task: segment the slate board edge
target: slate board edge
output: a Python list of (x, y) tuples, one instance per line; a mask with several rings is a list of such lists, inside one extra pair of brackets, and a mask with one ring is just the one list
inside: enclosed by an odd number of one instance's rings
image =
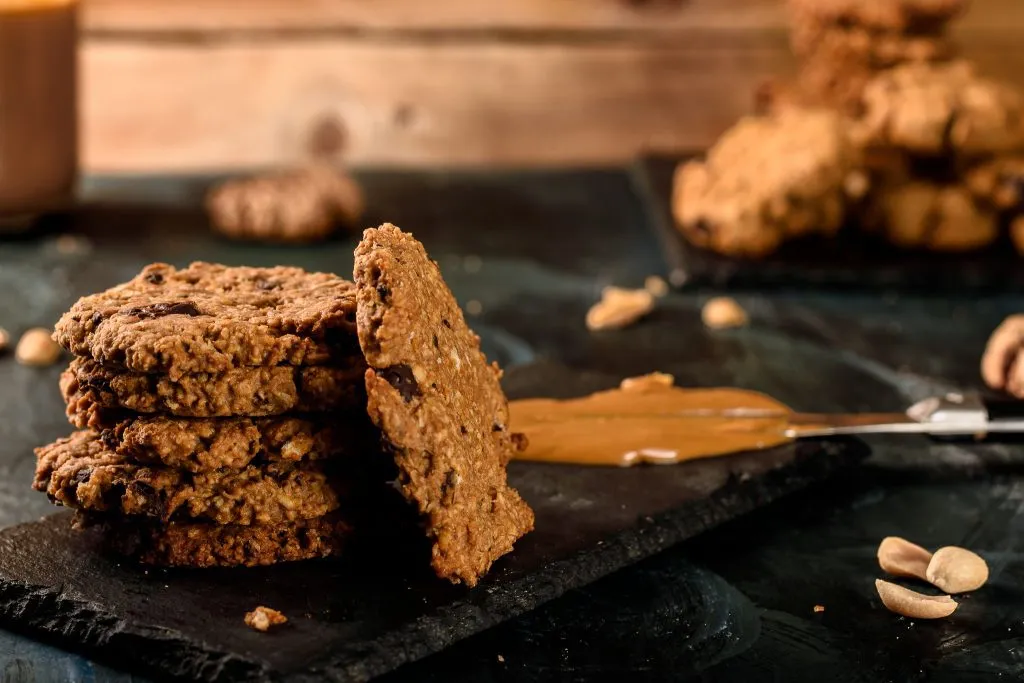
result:
[[(714, 527), (824, 479), (867, 458), (869, 451), (865, 443), (850, 438), (796, 443), (797, 457), (793, 462), (746, 481), (732, 479), (706, 499), (694, 501), (613, 536), (597, 546), (500, 585), (484, 585), (467, 595), (465, 600), (454, 602), (374, 641), (360, 643), (359, 663), (351, 664), (353, 652), (342, 650), (315, 662), (306, 671), (287, 674), (288, 681), (329, 680), (360, 683), (427, 656), (501, 622), (530, 611), (576, 587), (580, 587)], [(0, 575), (0, 626), (38, 638), (133, 673), (160, 679), (179, 678), (208, 681), (278, 679), (282, 675), (261, 662), (220, 652), (191, 641), (178, 632), (126, 623), (96, 603), (67, 595), (48, 586), (28, 585)], [(57, 606), (71, 602), (74, 616), (54, 619), (54, 614), (68, 614)]]

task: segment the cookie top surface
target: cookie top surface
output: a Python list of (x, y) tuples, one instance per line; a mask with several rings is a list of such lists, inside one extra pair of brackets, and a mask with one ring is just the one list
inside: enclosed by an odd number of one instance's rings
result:
[(849, 138), (841, 116), (832, 111), (786, 106), (768, 116), (743, 118), (723, 135), (709, 151), (705, 160), (684, 163), (677, 169), (673, 192), (673, 211), (680, 228), (695, 243), (724, 253), (758, 256), (769, 252), (784, 239), (812, 232), (833, 233), (842, 221), (845, 184), (858, 158), (857, 150)]
[(355, 293), (353, 284), (334, 275), (286, 267), (265, 268), (231, 267), (199, 262), (181, 270), (165, 264), (151, 264), (129, 282), (79, 300), (55, 325), (55, 339), (72, 353), (136, 372), (162, 372), (174, 375), (192, 372), (219, 372), (239, 366), (296, 365), (319, 365), (351, 356), (358, 349), (355, 337)]
[(196, 474), (168, 468), (142, 466), (111, 450), (95, 432), (84, 430), (36, 450), (37, 460), (34, 488), (47, 493), (54, 502), (77, 509), (153, 517), (166, 521), (182, 519), (202, 520), (220, 524), (270, 524), (319, 517), (339, 507), (337, 486), (322, 469), (310, 464), (251, 467)]
[(96, 406), (107, 409), (123, 409), (144, 414), (164, 413), (182, 417), (267, 416), (295, 412), (330, 412), (345, 409), (361, 409), (365, 402), (363, 375), (366, 366), (362, 358), (354, 358), (344, 366), (317, 366), (305, 367), (283, 366), (237, 368), (218, 373), (191, 373), (178, 376), (124, 372), (101, 365), (89, 359), (75, 358), (62, 376), (61, 385), (69, 409), (80, 407), (80, 395), (88, 394)]
[(366, 231), (356, 251), (355, 278), (358, 289), (358, 327), (360, 343), (370, 367), (366, 374), (369, 414), (392, 450), (399, 470), (402, 491), (425, 519), (432, 544), (432, 564), (438, 576), (473, 586), (497, 558), (511, 550), (515, 541), (533, 528), (533, 511), (507, 483), (505, 467), (517, 444), (509, 428), (508, 404), (499, 384), (500, 370), (485, 360), (476, 335), (466, 325), (462, 312), (436, 266), (416, 239), (390, 224)]
[(966, 61), (937, 64), (906, 64), (879, 74), (866, 85), (863, 92), (862, 115), (856, 122), (857, 135), (869, 144), (894, 146), (915, 153), (978, 156), (1024, 149), (1024, 96), (1012, 86), (979, 76)]
[(823, 22), (842, 24), (853, 24), (879, 28), (901, 30), (935, 30), (964, 11), (970, 0), (789, 0), (788, 5), (795, 20), (810, 18)]

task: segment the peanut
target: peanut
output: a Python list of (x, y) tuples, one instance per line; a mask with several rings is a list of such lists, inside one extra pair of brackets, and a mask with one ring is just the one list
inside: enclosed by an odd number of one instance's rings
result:
[(15, 353), (16, 360), (21, 364), (40, 367), (52, 365), (60, 358), (61, 348), (52, 338), (50, 330), (43, 328), (31, 328), (23, 334), (17, 345)]
[(878, 547), (877, 555), (880, 567), (887, 573), (896, 576), (912, 577), (927, 580), (926, 572), (933, 555), (927, 550), (902, 538), (896, 537), (886, 537)]
[(949, 595), (934, 596), (922, 594), (881, 579), (876, 579), (875, 583), (878, 594), (886, 608), (895, 613), (908, 617), (918, 619), (934, 619), (947, 617), (957, 609), (958, 605)]
[(586, 326), (592, 331), (608, 329), (619, 329), (632, 324), (650, 312), (654, 306), (654, 296), (647, 290), (632, 290), (615, 287), (605, 287), (602, 293), (602, 299), (589, 310), (586, 317)]
[(667, 295), (669, 291), (668, 283), (661, 277), (656, 275), (650, 275), (645, 280), (644, 289), (658, 299)]
[(734, 299), (727, 297), (715, 297), (706, 302), (702, 310), (702, 319), (706, 327), (713, 329), (720, 329), (744, 326), (748, 323), (748, 317), (746, 312)]
[(990, 336), (981, 361), (981, 374), (986, 384), (993, 389), (1006, 391), (1020, 397), (1024, 397), (1024, 377), (1018, 377), (1024, 370), (1024, 363), (1018, 362), (1022, 348), (1024, 348), (1024, 315), (1011, 315)]
[(971, 591), (981, 587), (988, 580), (989, 570), (986, 561), (975, 553), (960, 547), (950, 546), (938, 549), (927, 566), (926, 579), (935, 586), (946, 592), (955, 594)]

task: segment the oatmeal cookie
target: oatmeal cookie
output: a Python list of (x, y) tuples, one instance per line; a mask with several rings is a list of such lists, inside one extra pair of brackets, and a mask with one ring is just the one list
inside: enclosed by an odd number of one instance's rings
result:
[(153, 517), (165, 521), (184, 518), (222, 524), (270, 524), (319, 517), (337, 508), (339, 484), (313, 463), (274, 463), (259, 467), (199, 473), (136, 464), (127, 457), (113, 452), (94, 431), (84, 430), (36, 450), (37, 464), (33, 486), (36, 490), (45, 491), (55, 503), (78, 509)]
[(244, 566), (249, 567), (335, 556), (341, 553), (352, 533), (352, 528), (340, 514), (332, 513), (322, 517), (270, 524), (240, 525), (234, 524), (222, 525), (186, 522), (161, 523), (146, 518), (88, 514), (79, 511), (76, 516), (77, 526), (100, 526), (105, 546), (114, 553), (145, 564), (158, 566), (199, 568)]
[(676, 170), (672, 200), (673, 212), (679, 228), (691, 243), (731, 256), (760, 257), (774, 251), (784, 240), (813, 233), (834, 235), (844, 219), (849, 182), (857, 172), (858, 151), (849, 138), (842, 118), (836, 112), (787, 107), (769, 116), (744, 118), (724, 135), (709, 151), (705, 160), (685, 162)]
[(151, 264), (131, 281), (79, 300), (56, 324), (55, 339), (72, 353), (133, 372), (165, 373), (174, 378), (186, 373), (221, 372), (237, 367), (287, 365), (319, 365), (346, 361), (358, 352), (355, 330), (355, 294), (353, 284), (334, 275), (284, 267), (267, 268), (233, 267), (196, 262), (183, 270), (164, 264)]
[(507, 401), (500, 387), (500, 369), (488, 363), (480, 350), (479, 338), (469, 329), (438, 268), (418, 241), (391, 224), (365, 231), (355, 255), (355, 278), (358, 289), (358, 329), (360, 342), (370, 367), (366, 374), (369, 413), (395, 457), (402, 492), (423, 514), (433, 546), (433, 566), (437, 575), (473, 586), (497, 558), (509, 552), (517, 539), (533, 529), (533, 511), (507, 483), (505, 467), (519, 442), (510, 430)]
[(253, 462), (291, 462), (341, 459), (345, 456), (368, 452), (375, 448), (379, 437), (363, 412), (304, 418), (289, 416), (265, 418), (178, 418), (163, 416), (136, 417), (113, 423), (100, 430), (100, 438), (110, 450), (141, 464), (163, 466), (193, 472), (208, 472), (224, 468), (241, 469)]
[(977, 204), (966, 187), (959, 185), (941, 185), (924, 182), (911, 182), (898, 186), (881, 189), (873, 200), (871, 209), (874, 213), (869, 222), (878, 226), (888, 241), (900, 247), (956, 252), (974, 250), (991, 244), (998, 236), (998, 223), (996, 215)]
[(362, 358), (354, 358), (346, 367), (328, 366), (295, 367), (289, 366), (238, 368), (219, 373), (198, 373), (179, 375), (176, 379), (168, 375), (132, 373), (112, 370), (88, 359), (76, 358), (61, 376), (60, 384), (67, 406), (68, 415), (77, 426), (96, 424), (91, 408), (111, 411), (124, 410), (145, 414), (163, 413), (181, 417), (269, 416), (292, 412), (330, 412), (347, 409), (358, 409), (365, 405), (365, 390), (361, 379), (366, 367)]
[(206, 207), (215, 230), (232, 239), (287, 243), (302, 243), (320, 240), (329, 236), (339, 224), (354, 226), (362, 214), (364, 202), (361, 190), (355, 180), (345, 173), (328, 165), (315, 165), (310, 167), (258, 176), (227, 181), (213, 188), (207, 195)]
[(858, 136), (870, 144), (896, 147), (918, 154), (947, 154), (961, 156), (973, 156), (1012, 151), (1024, 148), (1024, 97), (1012, 87), (976, 75), (965, 61), (948, 64), (908, 64), (881, 73), (865, 86), (862, 105), (862, 115), (857, 121)]

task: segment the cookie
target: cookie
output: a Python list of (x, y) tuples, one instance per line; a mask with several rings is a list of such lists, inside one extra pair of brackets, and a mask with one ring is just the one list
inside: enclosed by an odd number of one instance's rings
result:
[(354, 285), (334, 275), (284, 267), (266, 268), (232, 267), (206, 263), (195, 263), (182, 270), (165, 264), (151, 264), (131, 281), (79, 300), (55, 325), (55, 339), (72, 353), (133, 372), (169, 374), (173, 379), (187, 373), (222, 372), (236, 367), (290, 365), (320, 365), (347, 361), (356, 351)]
[(488, 363), (480, 350), (479, 338), (469, 329), (438, 268), (418, 241), (391, 224), (367, 230), (355, 253), (355, 278), (358, 289), (358, 330), (361, 347), (371, 368), (366, 373), (369, 416), (381, 430), (382, 438), (395, 456), (402, 493), (418, 507), (432, 542), (432, 565), (438, 576), (473, 586), (497, 558), (509, 552), (517, 539), (533, 529), (533, 511), (507, 483), (505, 467), (518, 444), (510, 429), (507, 401), (500, 387), (500, 369)]
[(970, 251), (984, 247), (995, 241), (998, 236), (998, 222), (995, 214), (979, 206), (974, 200), (967, 188), (962, 185), (941, 185), (924, 182), (911, 182), (903, 185), (880, 189), (872, 204), (875, 216), (868, 221), (876, 223), (888, 241), (900, 247), (952, 252)]
[(1024, 212), (1024, 155), (1010, 155), (987, 161), (970, 168), (965, 174), (965, 184), (979, 201), (1000, 211), (1016, 213)]
[(111, 411), (124, 410), (145, 414), (163, 413), (181, 417), (267, 416), (293, 412), (327, 412), (360, 408), (366, 403), (362, 381), (365, 365), (361, 358), (353, 358), (346, 367), (326, 366), (297, 367), (285, 366), (238, 368), (219, 373), (195, 373), (176, 376), (120, 372), (100, 365), (92, 360), (76, 358), (61, 376), (60, 384), (70, 418), (78, 426), (95, 424), (90, 410), (97, 409)]
[(812, 21), (794, 21), (790, 30), (790, 41), (793, 52), (800, 59), (823, 66), (829, 66), (845, 70), (855, 67), (868, 68), (874, 70), (884, 69), (907, 62), (924, 62), (947, 59), (955, 54), (955, 46), (949, 38), (941, 34), (910, 34), (897, 31), (873, 30), (862, 26), (824, 24)]
[(684, 162), (675, 172), (672, 202), (673, 213), (680, 230), (692, 244), (732, 256), (757, 258), (772, 253), (784, 240), (814, 233), (834, 235), (843, 222), (847, 198), (847, 188), (856, 174), (858, 151), (849, 138), (842, 117), (833, 111), (786, 107), (768, 116), (744, 118), (722, 136), (709, 151), (704, 161)]
[(305, 168), (227, 181), (212, 189), (207, 195), (206, 206), (212, 225), (217, 232), (233, 239), (285, 243), (303, 243), (321, 240), (329, 236), (339, 224), (355, 225), (363, 211), (364, 200), (358, 184), (348, 175), (328, 165), (315, 165)]
[(141, 464), (163, 466), (193, 472), (208, 472), (223, 468), (241, 469), (253, 462), (295, 462), (339, 459), (346, 455), (356, 456), (361, 452), (368, 452), (375, 447), (379, 439), (364, 413), (301, 418), (289, 416), (266, 418), (176, 418), (164, 416), (140, 417), (120, 421), (106, 426), (100, 433), (101, 440), (111, 451)]
[(967, 63), (956, 62), (947, 64), (908, 64), (881, 73), (865, 86), (862, 101), (862, 114), (857, 121), (857, 135), (868, 144), (897, 147), (918, 154), (973, 156), (1012, 151), (1024, 147), (1024, 97), (1014, 88), (976, 75)]
[(218, 525), (202, 523), (174, 522), (164, 524), (143, 518), (128, 518), (105, 515), (87, 515), (79, 511), (76, 516), (76, 526), (97, 526), (101, 528), (105, 547), (114, 553), (144, 564), (167, 567), (209, 568), (214, 567), (249, 567), (335, 556), (341, 553), (352, 533), (352, 528), (340, 515), (333, 513), (322, 517), (270, 524), (242, 525)]
[(839, 25), (854, 25), (899, 31), (935, 31), (964, 11), (969, 4), (969, 0), (788, 0), (789, 9), (794, 22), (810, 20)]
[(338, 507), (338, 482), (332, 481), (324, 470), (308, 463), (293, 465), (284, 463), (202, 473), (191, 473), (170, 468), (139, 465), (111, 450), (94, 431), (84, 430), (36, 450), (37, 465), (33, 487), (45, 491), (55, 503), (78, 509), (153, 517), (164, 521), (184, 519), (201, 520), (218, 524), (269, 524), (320, 517)]

